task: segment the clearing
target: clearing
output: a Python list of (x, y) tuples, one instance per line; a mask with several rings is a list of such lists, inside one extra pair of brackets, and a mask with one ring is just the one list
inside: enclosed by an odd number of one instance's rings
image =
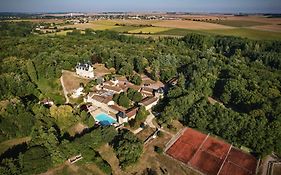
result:
[(97, 63), (93, 65), (94, 71), (96, 77), (101, 77), (108, 74), (113, 74), (115, 73), (115, 69), (113, 68), (109, 68), (111, 69), (106, 68), (104, 64), (101, 64)]
[(65, 89), (67, 92), (68, 93), (72, 93), (72, 92), (80, 87), (80, 83), (86, 84), (90, 81), (89, 79), (85, 79), (80, 77), (74, 72), (69, 71), (65, 70), (63, 70), (62, 73), (62, 77), (63, 83), (65, 87)]
[(24, 137), (22, 138), (17, 138), (8, 140), (1, 143), (0, 144), (0, 154), (4, 153), (5, 151), (14, 146), (17, 145), (21, 144), (25, 142), (29, 142), (31, 139), (31, 137)]

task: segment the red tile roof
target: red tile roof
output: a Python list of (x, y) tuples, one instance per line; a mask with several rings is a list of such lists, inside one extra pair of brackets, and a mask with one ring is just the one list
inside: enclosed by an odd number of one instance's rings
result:
[(124, 107), (117, 105), (110, 105), (109, 107), (117, 111), (125, 112), (126, 109)]
[(147, 106), (157, 101), (158, 99), (154, 97), (148, 97), (144, 98), (144, 99), (140, 101), (140, 105), (141, 104), (145, 106)]
[(148, 87), (143, 87), (142, 90), (143, 92), (147, 92), (152, 94), (153, 93), (153, 89)]
[(130, 118), (136, 115), (137, 112), (139, 108), (138, 107), (134, 107), (132, 108), (127, 110), (126, 113), (127, 117)]
[(113, 91), (118, 92), (118, 93), (122, 91), (123, 90), (119, 87), (115, 86), (104, 85), (103, 88), (109, 90)]
[(92, 98), (93, 99), (99, 102), (104, 103), (102, 102), (106, 99), (104, 97), (96, 95), (92, 96)]

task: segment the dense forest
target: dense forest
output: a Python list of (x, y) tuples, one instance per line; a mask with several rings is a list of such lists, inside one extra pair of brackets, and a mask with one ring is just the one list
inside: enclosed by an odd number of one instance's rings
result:
[[(114, 67), (118, 74), (125, 75), (132, 81), (138, 82), (138, 77), (134, 77), (134, 71), (138, 73), (145, 73), (153, 79), (167, 82), (174, 77), (178, 78), (177, 85), (169, 87), (169, 92), (154, 110), (162, 113), (157, 117), (159, 124), (170, 126), (173, 120), (178, 120), (187, 126), (214, 134), (237, 146), (245, 146), (249, 148), (258, 156), (263, 156), (274, 151), (281, 155), (281, 41), (258, 41), (239, 38), (190, 34), (182, 38), (171, 38), (147, 39), (121, 35), (115, 32), (86, 30), (82, 35), (78, 29), (64, 36), (36, 35), (32, 33), (35, 25), (31, 23), (8, 23), (1, 22), (0, 28), (0, 142), (10, 139), (29, 136), (31, 141), (21, 146), (24, 148), (13, 148), (1, 155), (0, 173), (5, 174), (28, 174), (44, 172), (49, 168), (61, 163), (71, 156), (80, 153), (91, 157), (84, 156), (84, 161), (97, 162), (107, 174), (112, 170), (107, 162), (102, 159), (95, 149), (101, 145), (107, 143), (111, 144), (115, 150), (122, 166), (126, 166), (136, 162), (142, 152), (142, 147), (139, 140), (126, 131), (116, 131), (112, 128), (97, 128), (92, 127), (84, 135), (77, 138), (70, 138), (67, 129), (79, 120), (90, 126), (92, 122), (84, 111), (65, 105), (59, 81), (62, 69), (72, 70), (77, 63), (84, 60), (103, 63), (109, 68)], [(45, 98), (54, 100), (56, 106), (48, 108), (37, 103)], [(209, 96), (220, 102), (212, 105), (208, 100)], [(129, 93), (127, 98), (139, 100)], [(127, 153), (121, 152), (125, 149), (133, 149)]]

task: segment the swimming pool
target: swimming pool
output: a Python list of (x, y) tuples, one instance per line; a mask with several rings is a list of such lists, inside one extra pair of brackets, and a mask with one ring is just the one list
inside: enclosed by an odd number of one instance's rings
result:
[(104, 113), (99, 113), (101, 114), (96, 115), (95, 120), (97, 121), (102, 125), (113, 125), (111, 124), (116, 123), (116, 119), (115, 119), (112, 117)]

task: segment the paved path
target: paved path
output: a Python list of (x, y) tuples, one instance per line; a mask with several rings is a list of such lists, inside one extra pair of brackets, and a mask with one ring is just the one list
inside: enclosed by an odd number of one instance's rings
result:
[(143, 130), (144, 129), (140, 127), (140, 128), (137, 129), (133, 131), (134, 134), (138, 134), (139, 132)]
[(161, 131), (173, 137), (175, 134), (172, 133), (161, 128), (160, 127), (160, 131)]
[(148, 115), (145, 121), (149, 126), (149, 127), (153, 128), (157, 128), (156, 127), (153, 123), (153, 119), (156, 117), (151, 113), (153, 112), (149, 111), (150, 114)]
[[(66, 89), (63, 82), (63, 76), (61, 76), (60, 79), (61, 84), (63, 89), (64, 97), (65, 95), (66, 103), (65, 101), (66, 104), (69, 103), (69, 98), (68, 98)], [(62, 70), (62, 72), (63, 72), (63, 71)]]
[(266, 156), (266, 157), (263, 161), (261, 167), (261, 173), (259, 174), (264, 175), (268, 175), (269, 173), (269, 168), (268, 170), (269, 166), (270, 161), (271, 162), (278, 161), (278, 159), (272, 155), (270, 155)]

